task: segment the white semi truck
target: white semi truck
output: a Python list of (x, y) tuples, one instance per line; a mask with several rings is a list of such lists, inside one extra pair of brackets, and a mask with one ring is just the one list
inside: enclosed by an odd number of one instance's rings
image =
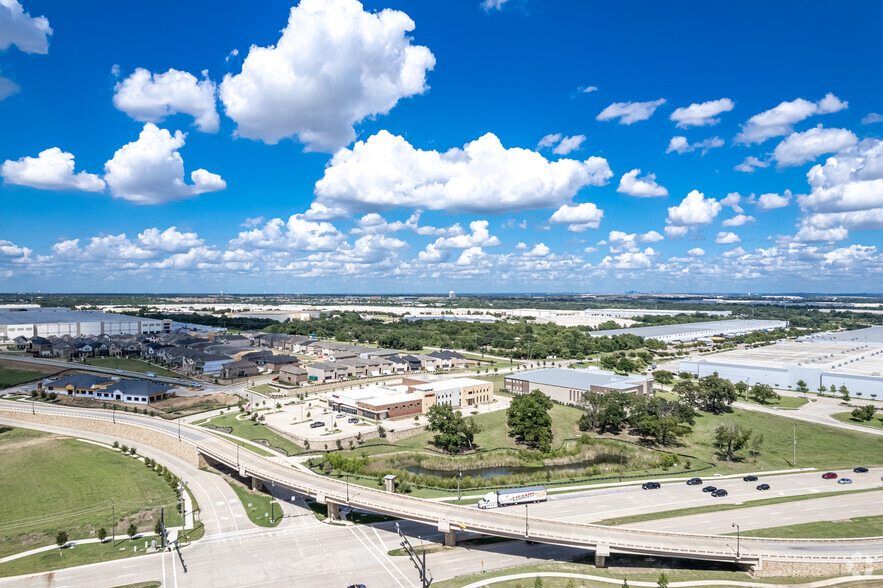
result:
[(505, 506), (543, 502), (547, 500), (547, 495), (546, 488), (539, 486), (500, 490), (487, 493), (478, 503), (478, 508), (483, 509), (493, 508)]

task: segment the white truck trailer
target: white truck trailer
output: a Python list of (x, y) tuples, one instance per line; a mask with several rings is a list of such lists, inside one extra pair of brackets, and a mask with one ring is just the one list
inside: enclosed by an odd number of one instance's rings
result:
[(545, 487), (538, 486), (500, 490), (487, 493), (478, 503), (478, 508), (483, 509), (493, 508), (505, 506), (543, 502), (547, 500), (547, 492)]

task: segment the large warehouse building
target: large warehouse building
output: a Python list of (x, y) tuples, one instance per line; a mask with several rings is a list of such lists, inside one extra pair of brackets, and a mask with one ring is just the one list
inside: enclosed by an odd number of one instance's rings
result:
[(44, 337), (69, 335), (75, 337), (80, 336), (115, 335), (126, 334), (159, 333), (163, 332), (163, 321), (161, 320), (87, 310), (70, 310), (62, 308), (16, 308), (0, 308), (0, 342), (12, 340), (20, 336), (27, 338), (37, 336)]
[(588, 332), (587, 334), (593, 337), (601, 337), (631, 334), (647, 339), (655, 339), (665, 342), (679, 342), (694, 341), (699, 339), (717, 336), (731, 336), (745, 334), (757, 331), (769, 331), (779, 328), (788, 329), (788, 322), (779, 320), (765, 320), (735, 319), (733, 320), (712, 321), (673, 325), (627, 328)]
[(814, 336), (799, 342), (790, 341), (752, 349), (735, 350), (680, 362), (680, 370), (702, 377), (716, 372), (722, 377), (735, 382), (742, 381), (748, 384), (763, 383), (782, 389), (798, 389), (797, 382), (803, 380), (811, 391), (816, 391), (822, 386), (828, 389), (833, 385), (838, 389), (845, 385), (851, 394), (866, 396), (883, 393), (883, 327), (878, 326), (860, 330)]
[(538, 389), (556, 402), (567, 404), (573, 404), (581, 401), (583, 393), (589, 391), (605, 394), (614, 391), (647, 395), (652, 392), (651, 377), (637, 375), (623, 376), (610, 371), (591, 368), (585, 369), (548, 368), (507, 375), (504, 380), (504, 390), (514, 394), (526, 394)]

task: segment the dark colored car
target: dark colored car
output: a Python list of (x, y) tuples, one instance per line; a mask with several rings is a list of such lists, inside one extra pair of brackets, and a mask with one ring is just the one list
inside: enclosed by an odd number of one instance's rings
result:
[(643, 484), (642, 485), (642, 489), (646, 490), (651, 489), (659, 489), (661, 486), (661, 484), (657, 482), (648, 482)]
[(864, 467), (857, 467), (853, 469), (854, 474), (855, 473), (866, 473), (868, 472), (868, 468)]
[(687, 486), (688, 485), (699, 485), (703, 484), (701, 478), (692, 478), (686, 481)]
[(770, 485), (765, 483), (757, 486), (756, 489), (759, 490), (763, 491), (764, 490), (770, 490)]
[(316, 421), (310, 424), (310, 428), (319, 428), (325, 426), (325, 423), (321, 421)]
[(835, 479), (838, 477), (836, 473), (832, 472), (827, 472), (822, 475), (823, 480), (824, 479)]
[(703, 488), (702, 487), (702, 491), (707, 493), (710, 492), (714, 492), (718, 489), (714, 486), (712, 486), (710, 485)]
[(728, 492), (724, 489), (716, 489), (715, 491), (710, 494), (714, 497), (724, 497), (728, 495)]
[(745, 476), (743, 479), (743, 481), (748, 482), (753, 482), (758, 480), (758, 477), (753, 475), (748, 475), (750, 476)]
[(347, 422), (356, 424), (360, 422), (358, 418), (356, 417), (352, 417), (347, 420), (349, 421)]

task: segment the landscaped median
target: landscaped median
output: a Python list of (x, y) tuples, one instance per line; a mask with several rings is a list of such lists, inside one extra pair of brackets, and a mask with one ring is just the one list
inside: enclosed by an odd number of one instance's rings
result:
[(276, 502), (274, 498), (266, 494), (252, 491), (247, 489), (239, 483), (225, 478), (240, 500), (250, 520), (255, 524), (264, 527), (274, 527), (278, 525), (281, 520), (283, 513), (280, 505)]
[(215, 430), (260, 444), (276, 450), (288, 455), (292, 455), (303, 452), (305, 448), (301, 447), (270, 430), (264, 425), (249, 418), (241, 418), (243, 413), (235, 412), (228, 413), (199, 422), (200, 426)]

